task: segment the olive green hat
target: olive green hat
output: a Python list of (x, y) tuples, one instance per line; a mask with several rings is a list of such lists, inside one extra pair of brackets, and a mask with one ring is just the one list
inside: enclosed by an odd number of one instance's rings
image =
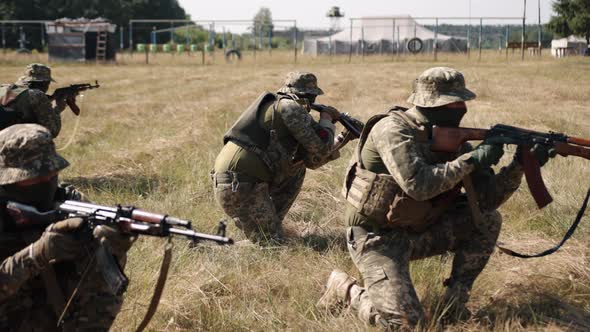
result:
[(54, 172), (59, 171), (69, 166), (68, 162), (56, 152), (51, 133), (45, 128), (36, 124), (17, 124), (0, 131), (0, 185), (12, 184), (18, 182), (48, 175)]
[(476, 94), (466, 88), (464, 77), (460, 72), (452, 68), (444, 67), (435, 67), (427, 70), (420, 75), (413, 83), (413, 92), (407, 101), (417, 106), (429, 108), (442, 106), (456, 102), (466, 101), (475, 99)]
[(325, 93), (318, 87), (317, 78), (314, 74), (307, 72), (288, 72), (284, 85), (277, 91), (281, 93), (306, 94), (321, 95)]
[(38, 63), (28, 64), (22, 76), (17, 80), (17, 85), (22, 85), (27, 84), (33, 82), (55, 82), (51, 76), (51, 68), (43, 64)]

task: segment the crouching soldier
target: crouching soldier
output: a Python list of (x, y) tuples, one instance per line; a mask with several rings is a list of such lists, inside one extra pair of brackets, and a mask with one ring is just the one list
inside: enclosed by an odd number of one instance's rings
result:
[[(22, 76), (13, 84), (0, 85), (0, 130), (14, 124), (31, 123), (40, 124), (48, 129), (55, 138), (61, 130), (61, 113), (65, 110), (68, 101), (64, 98), (57, 100), (54, 107), (46, 94), (53, 79), (51, 76), (51, 69), (43, 64), (34, 63), (27, 66)], [(71, 102), (76, 98), (70, 96)]]
[(70, 164), (56, 152), (51, 133), (42, 126), (34, 124), (12, 125), (0, 132), (0, 199), (2, 203), (0, 207), (0, 331), (75, 331), (79, 330), (108, 331), (122, 305), (122, 295), (112, 293), (97, 265), (93, 250), (98, 247), (91, 245), (97, 241), (108, 241), (113, 255), (122, 268), (125, 263), (126, 253), (132, 242), (130, 237), (123, 235), (108, 227), (100, 226), (90, 232), (83, 219), (76, 218), (57, 221), (44, 230), (34, 226), (23, 228), (16, 225), (22, 221), (10, 215), (5, 202), (12, 201), (31, 206), (42, 212), (53, 209), (55, 200), (80, 199), (80, 194), (69, 186), (66, 190), (58, 186), (58, 173)]
[[(408, 101), (416, 106), (406, 111), (399, 108), (372, 117), (365, 126), (345, 181), (345, 195), (348, 202), (345, 217), (347, 225), (346, 235), (350, 256), (362, 276), (364, 287), (344, 272), (337, 269), (330, 275), (325, 293), (318, 304), (330, 308), (337, 303), (352, 307), (363, 321), (388, 328), (395, 327), (414, 328), (425, 316), (410, 277), (409, 261), (454, 252), (451, 275), (444, 283), (446, 289), (443, 300), (448, 307), (447, 318), (451, 320), (470, 316), (466, 306), (474, 282), (486, 265), (493, 250), (500, 231), (502, 219), (497, 210), (514, 192), (520, 185), (523, 171), (518, 151), (511, 163), (496, 174), (491, 166), (497, 163), (503, 155), (503, 146), (484, 142), (473, 149), (465, 144), (461, 154), (431, 152), (429, 140), (432, 126), (457, 127), (467, 111), (465, 102), (475, 98), (475, 94), (466, 88), (463, 75), (454, 69), (439, 67), (426, 70), (414, 81), (414, 91)], [(483, 217), (481, 221), (475, 221), (465, 197), (460, 191), (462, 179), (471, 178)], [(547, 161), (549, 152), (541, 149), (534, 152), (542, 165)]]
[(314, 74), (302, 72), (293, 72), (288, 74), (284, 85), (277, 93), (265, 92), (246, 110), (224, 136), (224, 146), (217, 157), (212, 175), (216, 200), (227, 215), (234, 219), (236, 224), (250, 240), (256, 242), (282, 239), (282, 221), (299, 193), (305, 176), (306, 168), (315, 169), (332, 160), (332, 149), (334, 138), (334, 122), (339, 116), (338, 111), (330, 107), (320, 114), (320, 119), (317, 123), (310, 114), (310, 105), (323, 91), (317, 86), (317, 79)]

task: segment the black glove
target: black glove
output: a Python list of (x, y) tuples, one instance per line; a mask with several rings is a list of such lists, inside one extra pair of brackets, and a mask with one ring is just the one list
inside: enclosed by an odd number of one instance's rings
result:
[(477, 148), (470, 152), (469, 151), (470, 157), (469, 161), (470, 161), (474, 164), (476, 168), (486, 168), (498, 163), (501, 158), (504, 154), (503, 145), (499, 144), (492, 144), (484, 142), (477, 146)]
[[(537, 160), (540, 166), (544, 166), (550, 158), (555, 157), (557, 153), (553, 147), (539, 144), (535, 144), (530, 150), (530, 151)], [(516, 151), (514, 158), (520, 165), (524, 165), (523, 156), (523, 149), (527, 147), (519, 145)]]

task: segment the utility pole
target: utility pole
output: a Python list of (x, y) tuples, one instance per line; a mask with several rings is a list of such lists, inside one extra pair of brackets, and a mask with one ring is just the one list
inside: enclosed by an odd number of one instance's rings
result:
[(526, 0), (524, 0), (523, 19), (522, 33), (521, 42), (521, 58), (524, 62), (525, 54), (525, 47), (526, 27)]

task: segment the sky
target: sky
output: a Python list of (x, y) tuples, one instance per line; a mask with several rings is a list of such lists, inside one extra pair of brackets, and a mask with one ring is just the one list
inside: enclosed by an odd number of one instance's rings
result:
[[(392, 0), (339, 0), (335, 1), (315, 0), (297, 0), (293, 1), (283, 0), (178, 0), (193, 20), (251, 20), (260, 7), (267, 7), (271, 10), (273, 19), (296, 19), (298, 27), (307, 28), (329, 28), (331, 22), (326, 16), (327, 11), (333, 6), (339, 6), (345, 14), (342, 26), (350, 25), (348, 19), (352, 17), (375, 16), (410, 15), (416, 17), (469, 17), (469, 4), (471, 4), (471, 17), (523, 17), (523, 0)], [(527, 21), (534, 24), (538, 21), (538, 0), (527, 0)], [(540, 0), (541, 6), (541, 22), (547, 22), (552, 14), (551, 4), (553, 0)]]

